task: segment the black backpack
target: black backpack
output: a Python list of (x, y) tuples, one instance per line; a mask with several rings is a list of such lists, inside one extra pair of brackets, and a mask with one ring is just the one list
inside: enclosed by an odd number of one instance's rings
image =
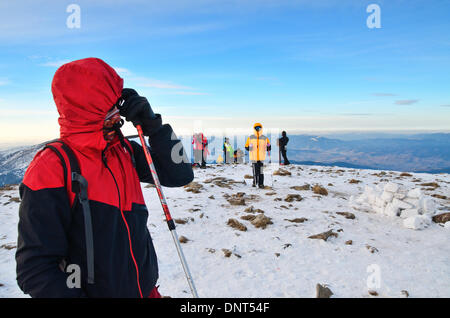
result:
[(77, 159), (71, 148), (61, 140), (57, 139), (46, 144), (44, 149), (48, 148), (55, 152), (55, 153), (60, 159), (63, 166), (65, 184), (66, 190), (68, 183), (67, 177), (68, 175), (68, 168), (63, 155), (63, 152), (69, 161), (71, 189), (75, 196), (74, 203), (72, 207), (72, 212), (76, 207), (76, 203), (79, 202), (82, 207), (84, 217), (85, 229), (86, 252), (88, 279), (87, 277), (88, 284), (94, 284), (94, 254), (93, 235), (91, 213), (88, 198), (88, 181), (82, 176), (79, 164)]

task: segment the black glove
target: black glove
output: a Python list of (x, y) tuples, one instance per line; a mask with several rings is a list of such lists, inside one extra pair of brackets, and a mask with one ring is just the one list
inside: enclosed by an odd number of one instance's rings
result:
[(158, 114), (154, 114), (152, 109), (148, 101), (145, 97), (139, 96), (137, 92), (134, 89), (124, 88), (122, 92), (122, 97), (124, 100), (123, 104), (119, 108), (119, 112), (121, 116), (125, 117), (126, 120), (132, 122), (134, 126), (141, 125), (144, 135), (150, 136), (157, 132), (161, 128), (162, 124), (161, 116)]

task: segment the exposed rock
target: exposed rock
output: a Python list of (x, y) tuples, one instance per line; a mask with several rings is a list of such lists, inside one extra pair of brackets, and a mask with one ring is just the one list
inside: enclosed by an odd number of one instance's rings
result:
[(244, 179), (253, 179), (253, 176), (246, 174), (244, 177)]
[(352, 240), (348, 240), (344, 243), (347, 245), (352, 245), (353, 243), (353, 241)]
[(431, 196), (436, 198), (446, 200), (447, 198), (446, 196), (438, 194), (432, 194)]
[(226, 200), (232, 205), (235, 206), (246, 205), (245, 199), (242, 197), (235, 197), (232, 196)]
[(232, 254), (232, 252), (230, 250), (226, 249), (222, 249), (223, 252), (225, 257), (229, 258)]
[(288, 194), (286, 198), (285, 199), (286, 202), (301, 201), (304, 199), (298, 194)]
[(284, 219), (287, 221), (294, 223), (302, 223), (309, 220), (306, 218), (296, 218), (294, 219)]
[(412, 175), (408, 173), (404, 172), (399, 175), (402, 177), (412, 177)]
[(425, 183), (419, 184), (422, 186), (436, 188), (440, 187), (439, 184), (438, 184), (435, 182), (431, 182), (429, 183)]
[(367, 248), (370, 252), (370, 253), (374, 254), (372, 253), (378, 252), (378, 249), (369, 245), (366, 245), (366, 250)]
[(338, 234), (333, 232), (333, 230), (331, 230), (318, 234), (310, 236), (307, 238), (314, 239), (321, 239), (325, 241), (327, 241), (330, 236), (337, 237), (338, 237)]
[(189, 240), (189, 239), (184, 236), (180, 236), (179, 238), (179, 242), (182, 243), (186, 243), (191, 240)]
[(288, 171), (284, 169), (280, 168), (272, 173), (274, 174), (272, 175), (283, 176), (291, 176), (291, 172)]
[(278, 193), (274, 192), (268, 192), (264, 194), (268, 196), (276, 195)]
[(215, 199), (214, 195), (212, 195), (207, 198), (211, 199)]
[(4, 244), (0, 246), (0, 248), (6, 249), (7, 250), (11, 250), (16, 248), (17, 247), (15, 243), (6, 243), (8, 244)]
[(0, 191), (6, 191), (15, 190), (15, 186), (13, 185), (2, 185), (4, 186), (0, 186)]
[(336, 212), (336, 214), (344, 216), (347, 219), (355, 219), (355, 215), (353, 213), (347, 212)]
[(254, 215), (248, 214), (250, 215), (246, 215), (239, 217), (243, 220), (250, 221), (252, 221), (257, 217)]
[(214, 178), (205, 180), (204, 183), (207, 184), (211, 183), (217, 186), (224, 188), (232, 189), (232, 185), (235, 184), (245, 184), (245, 181), (238, 181), (231, 179), (230, 179), (223, 177), (216, 177)]
[(265, 229), (269, 224), (273, 224), (274, 223), (270, 220), (272, 219), (262, 214), (260, 214), (256, 216), (251, 222), (256, 228), (260, 228)]
[(352, 184), (357, 184), (363, 182), (361, 181), (356, 179), (353, 179), (349, 180), (349, 183)]
[(401, 292), (405, 297), (409, 297), (409, 294), (407, 290), (402, 290)]
[(328, 191), (323, 187), (319, 185), (315, 185), (312, 189), (312, 191), (316, 194), (318, 194), (326, 196), (328, 195)]
[(198, 193), (202, 192), (200, 191), (203, 187), (203, 185), (202, 185), (197, 182), (192, 182), (187, 185), (184, 186), (187, 192)]
[(440, 223), (445, 224), (445, 223), (450, 221), (450, 212), (446, 212), (448, 213), (445, 213), (433, 216), (432, 218), (433, 222), (438, 223)]
[(227, 225), (238, 230), (243, 231), (247, 231), (247, 227), (235, 219), (231, 218), (230, 218), (227, 223)]
[(207, 248), (207, 250), (208, 252), (213, 254), (214, 252), (215, 254), (216, 250), (212, 248)]
[(295, 186), (289, 187), (292, 189), (299, 191), (307, 191), (311, 189), (311, 188), (310, 184), (306, 184), (302, 186)]
[(378, 296), (379, 295), (378, 292), (377, 292), (373, 290), (369, 290), (368, 293), (372, 296)]
[(333, 294), (333, 292), (325, 285), (317, 284), (316, 287), (316, 298), (330, 298)]
[(249, 213), (264, 213), (264, 211), (260, 209), (255, 209), (254, 206), (251, 206), (247, 208), (244, 211), (244, 212)]
[(177, 224), (186, 224), (188, 221), (188, 219), (174, 219), (174, 222)]

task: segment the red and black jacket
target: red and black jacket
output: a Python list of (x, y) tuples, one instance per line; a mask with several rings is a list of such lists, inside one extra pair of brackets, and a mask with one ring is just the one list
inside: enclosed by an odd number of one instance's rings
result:
[[(102, 133), (103, 122), (105, 115), (121, 94), (123, 82), (113, 69), (101, 60), (90, 58), (63, 65), (56, 73), (52, 85), (53, 95), (60, 115), (61, 139), (72, 149), (78, 161), (82, 176), (88, 180), (88, 194), (93, 232), (95, 284), (88, 284), (87, 276), (86, 246), (84, 220), (82, 208), (76, 201), (69, 182), (61, 160), (53, 150), (45, 149), (37, 153), (27, 170), (20, 188), (21, 197), (18, 245), (16, 255), (18, 283), (23, 292), (35, 297), (149, 297), (158, 279), (157, 257), (147, 225), (148, 213), (141, 190), (140, 182), (154, 183), (142, 147), (137, 142), (125, 140), (128, 147), (124, 147), (118, 140), (107, 146)], [(186, 159), (177, 164), (171, 158), (173, 147), (183, 153), (181, 142), (174, 137), (170, 125), (164, 125), (149, 140), (152, 155), (162, 186), (175, 187), (185, 185), (193, 180), (193, 171)], [(62, 263), (79, 265), (81, 270), (81, 288), (69, 288), (66, 281), (69, 275), (60, 268)]]

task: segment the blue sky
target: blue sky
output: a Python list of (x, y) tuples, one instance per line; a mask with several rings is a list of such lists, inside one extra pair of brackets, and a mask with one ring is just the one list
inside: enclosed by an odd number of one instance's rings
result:
[[(50, 89), (53, 75), (60, 63), (92, 56), (101, 58), (118, 70), (128, 87), (133, 87), (148, 98), (154, 108), (182, 134), (198, 128), (213, 132), (221, 131), (246, 132), (256, 120), (269, 128), (303, 132), (340, 131), (450, 130), (450, 1), (301, 0), (297, 1), (186, 1), (102, 0), (8, 1), (0, 0), (0, 143), (41, 141), (58, 136), (57, 116)], [(69, 29), (66, 25), (68, 4), (77, 3), (81, 9), (81, 29)], [(377, 3), (381, 9), (381, 29), (369, 29), (366, 24), (368, 4)]]

